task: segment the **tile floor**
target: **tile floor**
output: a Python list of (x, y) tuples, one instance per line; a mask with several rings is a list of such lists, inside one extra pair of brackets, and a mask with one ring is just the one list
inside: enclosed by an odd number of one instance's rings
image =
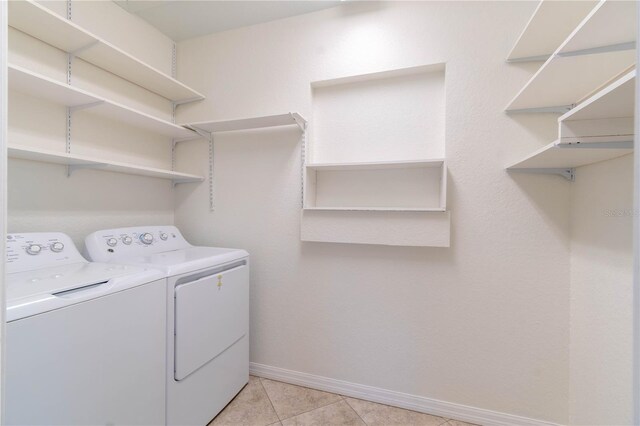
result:
[(266, 379), (251, 376), (249, 382), (245, 387), (208, 426), (234, 425), (263, 426), (271, 425), (282, 426), (366, 425), (377, 426), (473, 426), (467, 423), (370, 402)]

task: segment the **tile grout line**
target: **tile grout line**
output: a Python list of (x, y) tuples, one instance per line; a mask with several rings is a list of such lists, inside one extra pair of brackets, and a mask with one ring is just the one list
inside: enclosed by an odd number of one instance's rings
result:
[(259, 378), (259, 382), (261, 387), (265, 393), (273, 410), (277, 417), (280, 424), (282, 423), (282, 418), (281, 420), (280, 416), (275, 408), (275, 407), (270, 397), (268, 392), (264, 386), (262, 382), (262, 378)]
[[(368, 426), (368, 424), (360, 415), (349, 403), (347, 399), (343, 397), (343, 399), (348, 406), (352, 409), (361, 420), (364, 424)], [(441, 424), (440, 426), (442, 426)]]
[(289, 417), (283, 420), (286, 420), (294, 418), (304, 414), (309, 413), (318, 409), (327, 407), (331, 405), (337, 404), (337, 403), (341, 402), (341, 400), (337, 400), (339, 401), (336, 401), (329, 403), (323, 405), (300, 413), (293, 416)]

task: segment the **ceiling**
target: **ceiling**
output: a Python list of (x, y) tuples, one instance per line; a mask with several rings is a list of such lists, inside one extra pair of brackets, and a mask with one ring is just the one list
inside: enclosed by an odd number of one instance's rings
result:
[(287, 1), (246, 1), (242, 0), (226, 1), (167, 0), (163, 1), (137, 0), (113, 0), (119, 5), (128, 11), (137, 15), (175, 41), (179, 41), (203, 35), (256, 24), (333, 7), (340, 5), (340, 1), (324, 1), (309, 0)]

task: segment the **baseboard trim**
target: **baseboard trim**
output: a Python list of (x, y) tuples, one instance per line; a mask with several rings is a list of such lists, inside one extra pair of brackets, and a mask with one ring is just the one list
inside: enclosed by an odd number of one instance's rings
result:
[(413, 395), (344, 381), (280, 368), (256, 363), (250, 363), (250, 373), (256, 376), (339, 394), (351, 397), (389, 405), (448, 418), (489, 426), (561, 426), (555, 423), (499, 412)]

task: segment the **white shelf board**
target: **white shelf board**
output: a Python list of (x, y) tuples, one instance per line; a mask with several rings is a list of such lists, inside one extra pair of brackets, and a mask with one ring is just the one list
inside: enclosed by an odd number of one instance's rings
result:
[(443, 212), (447, 210), (443, 208), (415, 208), (393, 207), (304, 207), (303, 210), (316, 211), (373, 211), (396, 212)]
[(8, 5), (10, 26), (68, 53), (72, 53), (82, 59), (170, 100), (179, 102), (204, 99), (203, 95), (168, 75), (145, 63), (79, 26), (31, 0), (10, 1)]
[(605, 47), (635, 42), (635, 13), (636, 2), (605, 1), (598, 4), (512, 100), (508, 106), (507, 111), (573, 106), (633, 67), (635, 63), (635, 49), (609, 50)]
[(306, 167), (311, 170), (337, 171), (360, 170), (391, 169), (421, 168), (430, 167), (441, 167), (444, 163), (444, 159), (431, 159), (427, 160), (415, 160), (399, 161), (377, 162), (365, 162), (343, 163), (327, 163), (307, 164)]
[(634, 116), (636, 70), (633, 70), (598, 92), (559, 118), (559, 122), (577, 120), (588, 120), (612, 118), (625, 118)]
[(19, 92), (60, 104), (69, 107), (76, 107), (100, 102), (100, 104), (92, 107), (91, 111), (99, 115), (162, 135), (174, 138), (180, 138), (192, 136), (195, 134), (190, 130), (167, 121), (152, 116), (148, 114), (106, 99), (33, 72), (21, 67), (9, 65), (8, 69), (9, 81), (9, 88)]
[(213, 121), (204, 121), (184, 124), (184, 126), (201, 130), (211, 133), (245, 130), (291, 125), (303, 125), (307, 122), (300, 114), (295, 113), (282, 114), (258, 117), (237, 119)]
[(588, 144), (584, 144), (580, 147), (564, 147), (557, 142), (559, 141), (554, 142), (536, 151), (522, 160), (515, 163), (507, 167), (508, 170), (538, 169), (551, 168), (573, 168), (591, 164), (619, 157), (633, 152), (633, 149), (597, 148), (587, 148)]
[(172, 180), (175, 183), (201, 182), (205, 179), (201, 176), (160, 169), (133, 165), (120, 162), (107, 161), (91, 157), (62, 153), (36, 148), (16, 146), (8, 146), (8, 157), (41, 162), (72, 166), (83, 166), (96, 168), (100, 170)]
[(519, 62), (539, 60), (546, 60), (562, 43), (595, 6), (598, 1), (563, 1), (541, 0), (532, 16), (508, 56), (507, 62)]

